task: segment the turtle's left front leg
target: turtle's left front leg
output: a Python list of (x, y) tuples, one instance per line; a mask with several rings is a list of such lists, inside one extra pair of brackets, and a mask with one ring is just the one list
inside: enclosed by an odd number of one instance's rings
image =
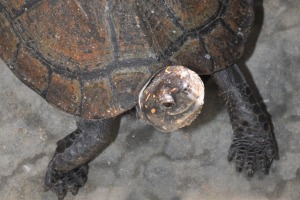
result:
[(235, 160), (236, 169), (240, 171), (245, 168), (248, 176), (252, 176), (255, 170), (263, 170), (264, 174), (268, 174), (270, 166), (274, 158), (278, 155), (276, 143), (267, 114), (253, 95), (249, 86), (243, 76), (237, 65), (235, 64), (227, 68), (214, 74), (213, 77), (220, 89), (220, 93), (226, 102), (226, 107), (229, 113), (230, 119), (234, 132), (233, 137), (233, 141), (230, 147), (228, 157), (229, 161)]
[(75, 131), (68, 135), (57, 143), (57, 147), (53, 157), (48, 166), (45, 181), (45, 189), (53, 191), (57, 195), (59, 200), (63, 200), (69, 190), (73, 195), (77, 194), (79, 188), (83, 186), (87, 181), (88, 167), (88, 163), (98, 156), (115, 138), (116, 134), (114, 132), (116, 127), (118, 127), (118, 120), (114, 119), (92, 120), (85, 120), (78, 117), (77, 122), (78, 127)]

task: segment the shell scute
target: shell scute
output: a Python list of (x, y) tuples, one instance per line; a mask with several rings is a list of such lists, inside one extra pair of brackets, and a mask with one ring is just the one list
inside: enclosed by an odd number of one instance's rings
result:
[(4, 15), (0, 12), (0, 45), (1, 43), (0, 57), (9, 65), (13, 62), (15, 53), (16, 53), (18, 47), (17, 46), (19, 42), (19, 40), (15, 33), (10, 24), (6, 19)]
[(140, 14), (141, 18), (144, 23), (145, 27), (148, 31), (148, 36), (151, 41), (152, 45), (156, 52), (162, 52), (173, 42), (182, 34), (182, 30), (174, 24), (174, 21), (170, 17), (167, 12), (163, 2), (159, 0), (145, 1), (143, 0), (138, 2), (137, 7)]
[(78, 80), (76, 79), (70, 79), (61, 75), (57, 74), (53, 73), (55, 74), (52, 74), (46, 97), (46, 100), (57, 107), (66, 112), (78, 115), (80, 111), (81, 97), (81, 93), (80, 84)]
[[(205, 57), (206, 53), (204, 46), (202, 42), (200, 42), (198, 38), (193, 39), (189, 38), (182, 46), (172, 57), (174, 63), (178, 65), (180, 64), (193, 70), (200, 74), (211, 74), (213, 71), (213, 64), (211, 59), (206, 56)], [(196, 66), (206, 66), (197, 68)]]
[(218, 14), (218, 12), (220, 5), (220, 1), (218, 0), (209, 0), (205, 1), (193, 0), (166, 0), (167, 3), (175, 14), (179, 19), (179, 20), (184, 27), (186, 29), (190, 29), (199, 27), (204, 25), (210, 20)]
[[(126, 69), (118, 70), (112, 74), (112, 79), (116, 91), (116, 95), (118, 102), (133, 102), (137, 103), (137, 98), (139, 94), (142, 87), (144, 86), (145, 80), (147, 80), (151, 77), (151, 73), (148, 71), (146, 67), (141, 67), (135, 70)], [(131, 103), (123, 103), (123, 107), (126, 111), (127, 110), (132, 108)]]
[(238, 34), (234, 34), (230, 31), (221, 23), (219, 23), (211, 32), (204, 37), (204, 42), (207, 50), (210, 55), (211, 55), (214, 62), (214, 71), (217, 71), (223, 69), (233, 63), (236, 59), (236, 58), (240, 57), (243, 51), (243, 39), (239, 37), (239, 35)]
[(82, 88), (83, 92), (82, 111), (81, 116), (88, 119), (99, 118), (104, 118), (113, 117), (125, 111), (123, 110), (125, 109), (121, 109), (118, 103), (114, 103), (115, 101), (109, 82), (110, 81), (106, 78), (103, 78), (99, 79), (88, 81), (84, 83)]
[(225, 23), (235, 32), (240, 32), (244, 34), (244, 37), (248, 36), (249, 32), (250, 32), (250, 28), (253, 22), (254, 18), (254, 12), (252, 8), (253, 6), (253, 2), (248, 0), (231, 0), (230, 3), (231, 6), (228, 7), (226, 11), (223, 15), (222, 18)]
[[(29, 10), (24, 14), (19, 16), (17, 21), (20, 31), (28, 46), (36, 51), (58, 68), (70, 71), (82, 70), (89, 71), (103, 67), (110, 63), (114, 58), (114, 53), (111, 40), (109, 24), (105, 15), (100, 15), (98, 21), (91, 23), (90, 21), (94, 13), (93, 10), (89, 10), (87, 14), (85, 9), (75, 1), (58, 1), (54, 4), (49, 1), (42, 1), (33, 8)], [(105, 4), (97, 4), (97, 9), (104, 12), (105, 8)], [(97, 30), (97, 26), (102, 28), (98, 29)]]
[(138, 17), (136, 12), (131, 11), (134, 4), (134, 0), (128, 0), (126, 1), (114, 1), (111, 10), (111, 15), (115, 30), (116, 34), (116, 42), (118, 57), (119, 60), (123, 60), (137, 58), (144, 58), (148, 57), (151, 53), (151, 46), (149, 45), (147, 36), (144, 32), (142, 28), (141, 19)]
[(40, 94), (47, 89), (48, 85), (49, 77), (49, 72), (46, 66), (43, 64), (36, 58), (30, 54), (27, 50), (22, 47), (18, 50), (18, 54), (16, 58), (16, 61), (14, 65), (13, 70), (20, 78), (24, 83), (28, 85), (33, 89)]

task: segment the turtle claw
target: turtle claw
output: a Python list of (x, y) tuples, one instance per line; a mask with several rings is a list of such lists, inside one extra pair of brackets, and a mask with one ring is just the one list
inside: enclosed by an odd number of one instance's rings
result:
[(66, 189), (61, 187), (62, 188), (59, 188), (57, 192), (56, 193), (56, 194), (58, 198), (58, 200), (63, 200), (67, 193), (67, 190)]
[(251, 134), (247, 135), (239, 134), (235, 134), (228, 154), (228, 161), (234, 160), (236, 169), (240, 173), (244, 168), (248, 177), (252, 177), (256, 171), (261, 170), (267, 175), (269, 171), (270, 166), (276, 154), (276, 150), (275, 145), (273, 138), (265, 134)]
[(248, 169), (247, 172), (246, 172), (248, 177), (252, 177), (254, 173), (254, 170), (252, 169)]
[(66, 195), (68, 191), (75, 195), (78, 193), (79, 188), (83, 186), (86, 183), (87, 179), (88, 169), (88, 165), (83, 165), (77, 168), (67, 172), (63, 172), (57, 171), (50, 166), (52, 165), (49, 165), (45, 180), (45, 186), (44, 190), (46, 191), (50, 190), (56, 194), (58, 198), (58, 200), (63, 200)]
[(235, 154), (234, 153), (230, 147), (229, 151), (228, 156), (227, 158), (230, 163), (233, 159)]
[(79, 186), (75, 185), (77, 186), (74, 186), (74, 187), (70, 189), (70, 191), (72, 194), (73, 195), (75, 196), (75, 194), (76, 196), (79, 190)]
[(243, 168), (240, 166), (236, 166), (236, 170), (237, 172), (241, 172)]
[(265, 168), (264, 167), (263, 172), (266, 176), (267, 175), (269, 174), (269, 169)]

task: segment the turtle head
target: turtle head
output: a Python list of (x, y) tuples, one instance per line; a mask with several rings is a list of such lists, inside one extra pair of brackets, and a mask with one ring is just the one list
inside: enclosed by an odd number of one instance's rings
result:
[(170, 66), (160, 71), (151, 78), (139, 94), (139, 98), (138, 113), (139, 117), (155, 127), (157, 129), (164, 132), (171, 132), (188, 125), (193, 121), (200, 112), (204, 103), (204, 84), (198, 75), (194, 72), (183, 66)]

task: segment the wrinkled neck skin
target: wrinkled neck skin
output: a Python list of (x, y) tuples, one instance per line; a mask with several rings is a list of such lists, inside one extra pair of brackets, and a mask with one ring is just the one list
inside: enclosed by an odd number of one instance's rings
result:
[(201, 111), (204, 103), (204, 85), (200, 77), (194, 72), (182, 66), (170, 66), (156, 73), (144, 86), (139, 95), (139, 101), (136, 109), (138, 117), (143, 120), (152, 125), (161, 132), (171, 132), (188, 125), (194, 120)]

